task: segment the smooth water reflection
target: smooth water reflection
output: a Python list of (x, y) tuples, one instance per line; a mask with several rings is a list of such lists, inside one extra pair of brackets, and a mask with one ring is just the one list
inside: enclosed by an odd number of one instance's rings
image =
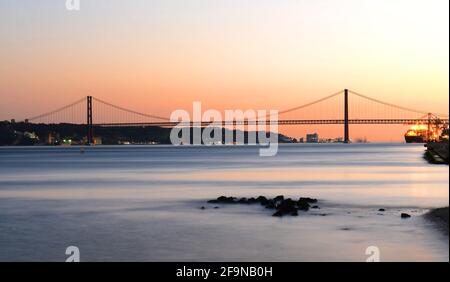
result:
[[(335, 261), (365, 261), (365, 247), (376, 245), (380, 247), (383, 260), (448, 260), (448, 239), (421, 215), (430, 208), (448, 205), (449, 166), (430, 165), (423, 160), (423, 146), (402, 144), (303, 144), (280, 146), (278, 156), (271, 158), (259, 158), (257, 147), (242, 147), (102, 146), (85, 148), (83, 153), (76, 147), (54, 147), (0, 148), (0, 256), (0, 260), (65, 260), (65, 247), (72, 245), (80, 247), (82, 260), (190, 260)], [(252, 197), (260, 195), (275, 196), (280, 194), (293, 197), (306, 196), (319, 198), (321, 209), (311, 211), (298, 217), (272, 218), (270, 212), (259, 206), (221, 206), (217, 209), (205, 204), (205, 200), (223, 195)], [(399, 219), (400, 212), (408, 212), (414, 216), (408, 220)], [(378, 211), (380, 207), (387, 209), (382, 215)], [(203, 204), (207, 210), (199, 209)]]

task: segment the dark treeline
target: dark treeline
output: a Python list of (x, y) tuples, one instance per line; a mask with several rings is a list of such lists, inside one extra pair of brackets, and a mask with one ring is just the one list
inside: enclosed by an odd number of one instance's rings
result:
[[(86, 136), (87, 130), (85, 125), (73, 124), (46, 124), (18, 123), (0, 122), (0, 145), (23, 145), (48, 144), (48, 137), (51, 133), (56, 140), (70, 139), (75, 143), (82, 143), (86, 142)], [(102, 138), (102, 144), (120, 144), (121, 142), (140, 143), (145, 143), (152, 142), (164, 144), (170, 143), (170, 129), (158, 127), (104, 127), (94, 126), (94, 136)], [(25, 133), (35, 133), (39, 139), (30, 138)]]
[[(75, 124), (39, 124), (19, 122), (15, 123), (5, 122), (0, 122), (0, 145), (38, 145), (61, 144), (63, 139), (70, 139), (73, 144), (82, 144), (86, 142), (86, 136), (87, 130), (85, 125)], [(128, 143), (133, 144), (146, 144), (150, 143), (167, 144), (171, 144), (170, 139), (171, 128), (167, 128), (151, 126), (145, 126), (137, 127), (131, 126), (109, 127), (93, 126), (94, 136), (101, 139), (101, 143), (107, 145), (111, 145)], [(280, 134), (278, 137), (279, 142), (287, 143), (293, 140)], [(244, 132), (244, 142), (248, 143), (248, 132)], [(191, 127), (190, 136), (191, 144), (193, 140), (193, 131)], [(222, 129), (222, 137), (225, 138), (227, 129)], [(53, 135), (53, 142), (49, 142), (49, 135)], [(236, 130), (232, 133), (236, 137)], [(256, 142), (260, 143), (257, 137)]]

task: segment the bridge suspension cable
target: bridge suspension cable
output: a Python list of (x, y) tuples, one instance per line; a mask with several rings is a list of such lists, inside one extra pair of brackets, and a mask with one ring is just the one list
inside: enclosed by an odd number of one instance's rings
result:
[(278, 112), (278, 116), (279, 115), (291, 112), (308, 107), (324, 101), (334, 97), (343, 93), (344, 89), (340, 91), (330, 95), (314, 101), (309, 103), (292, 108), (281, 111)]
[(86, 98), (83, 97), (83, 98), (74, 102), (70, 104), (52, 111), (29, 118), (26, 119), (30, 121), (31, 121), (44, 118), (45, 117), (53, 115), (63, 111), (74, 106), (86, 101)]
[(115, 105), (97, 98), (93, 97), (92, 99), (100, 103), (114, 108), (125, 112), (137, 115), (144, 117), (157, 119), (166, 121), (170, 121), (170, 118), (168, 118), (152, 115), (139, 112), (132, 110), (119, 106)]
[[(278, 112), (277, 114), (280, 115), (295, 111), (314, 105), (332, 98), (341, 94), (345, 91), (344, 90), (340, 90), (342, 91), (337, 92), (322, 98), (305, 104), (291, 108), (284, 110)], [(276, 114), (274, 114), (269, 114), (265, 116), (266, 119)], [(254, 121), (257, 119), (249, 119), (249, 121)]]
[[(431, 112), (428, 112), (419, 110), (405, 107), (390, 103), (379, 100), (362, 94), (351, 90), (349, 90), (349, 92), (355, 95), (368, 100), (387, 106), (399, 109), (406, 111), (412, 112), (420, 114), (426, 115)], [(434, 113), (432, 113), (438, 116), (448, 117), (448, 114)]]
[[(93, 97), (93, 100), (103, 104), (114, 108), (125, 112), (138, 115), (143, 117), (152, 118), (164, 121), (170, 121), (170, 118), (152, 115), (139, 112), (119, 106), (110, 103), (100, 99)], [(284, 114), (302, 109), (319, 103), (332, 98), (339, 95), (343, 93), (343, 90), (340, 91), (332, 94), (317, 100), (298, 106), (281, 111), (278, 112), (278, 115)], [(269, 117), (273, 115), (274, 114), (269, 114), (265, 117)]]
[[(136, 117), (143, 117), (147, 120), (138, 121), (143, 123), (150, 121), (146, 119), (155, 119), (164, 122), (170, 122), (170, 118), (144, 113), (119, 106), (105, 101), (98, 98), (92, 97), (92, 100), (94, 100), (100, 105), (107, 106), (99, 110), (100, 114), (96, 114), (98, 124), (125, 124), (130, 123), (131, 119), (135, 119), (133, 123), (137, 123)], [(28, 118), (29, 121), (43, 120), (44, 118), (51, 119), (55, 122), (68, 121), (75, 118), (80, 121), (85, 119), (86, 108), (82, 107), (76, 108), (79, 104), (86, 102), (86, 98), (83, 98), (65, 106), (49, 112)], [(349, 90), (348, 92), (365, 100), (394, 109), (401, 110), (411, 113), (420, 114), (422, 119), (427, 116), (428, 112), (401, 106), (395, 104), (382, 101), (362, 94), (355, 91)], [(342, 94), (345, 90), (342, 90), (335, 93), (302, 105), (283, 110), (278, 112), (278, 115), (281, 115), (307, 108), (325, 101)], [(325, 119), (334, 120), (339, 117), (342, 113), (333, 113), (330, 111), (322, 110), (318, 112), (314, 112), (314, 114), (325, 112), (326, 113), (330, 112), (337, 117), (328, 117), (322, 118), (315, 115), (313, 119)], [(106, 122), (102, 116), (103, 113), (108, 117), (114, 117), (117, 121)], [(111, 110), (107, 110), (108, 107), (125, 113), (125, 115), (112, 114)], [(367, 117), (357, 116), (356, 119), (377, 119), (378, 117), (365, 116)], [(448, 117), (448, 114), (444, 114), (432, 113), (438, 117)], [(382, 113), (385, 119), (398, 119), (398, 117), (386, 117), (386, 113)], [(267, 114), (266, 119), (274, 115), (275, 114)], [(256, 118), (248, 121), (255, 121), (263, 118)], [(410, 118), (407, 115), (401, 119)], [(336, 108), (340, 110), (340, 106)], [(370, 106), (372, 110), (374, 106)], [(364, 108), (362, 113), (365, 113)]]

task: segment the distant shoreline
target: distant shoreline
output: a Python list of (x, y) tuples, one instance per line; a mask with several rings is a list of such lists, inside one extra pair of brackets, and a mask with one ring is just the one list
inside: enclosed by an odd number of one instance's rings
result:
[[(97, 147), (120, 146), (137, 146), (135, 147), (144, 146), (174, 146), (170, 143), (131, 143), (129, 144), (93, 144), (89, 145), (85, 144), (59, 145), (40, 144), (30, 145), (4, 145), (0, 144), (0, 148), (17, 147), (58, 147), (62, 148), (79, 147)], [(239, 146), (264, 146), (263, 144), (253, 143), (243, 143), (239, 144), (185, 144), (177, 146), (180, 147), (196, 147), (200, 146), (209, 147), (216, 147)], [(411, 144), (399, 141), (400, 142), (396, 142), (378, 141), (377, 142), (359, 143), (350, 143), (344, 145), (396, 145), (417, 146), (421, 144)], [(343, 144), (345, 143), (337, 142), (326, 143), (324, 142), (313, 143), (308, 142), (298, 143), (287, 143), (280, 142), (279, 145), (307, 145), (311, 146), (328, 145)]]

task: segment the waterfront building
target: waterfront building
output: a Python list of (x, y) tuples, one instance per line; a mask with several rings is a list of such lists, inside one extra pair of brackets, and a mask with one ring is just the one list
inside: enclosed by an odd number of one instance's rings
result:
[(313, 133), (311, 134), (307, 134), (306, 137), (306, 142), (309, 143), (318, 143), (319, 141), (319, 135), (317, 133)]

